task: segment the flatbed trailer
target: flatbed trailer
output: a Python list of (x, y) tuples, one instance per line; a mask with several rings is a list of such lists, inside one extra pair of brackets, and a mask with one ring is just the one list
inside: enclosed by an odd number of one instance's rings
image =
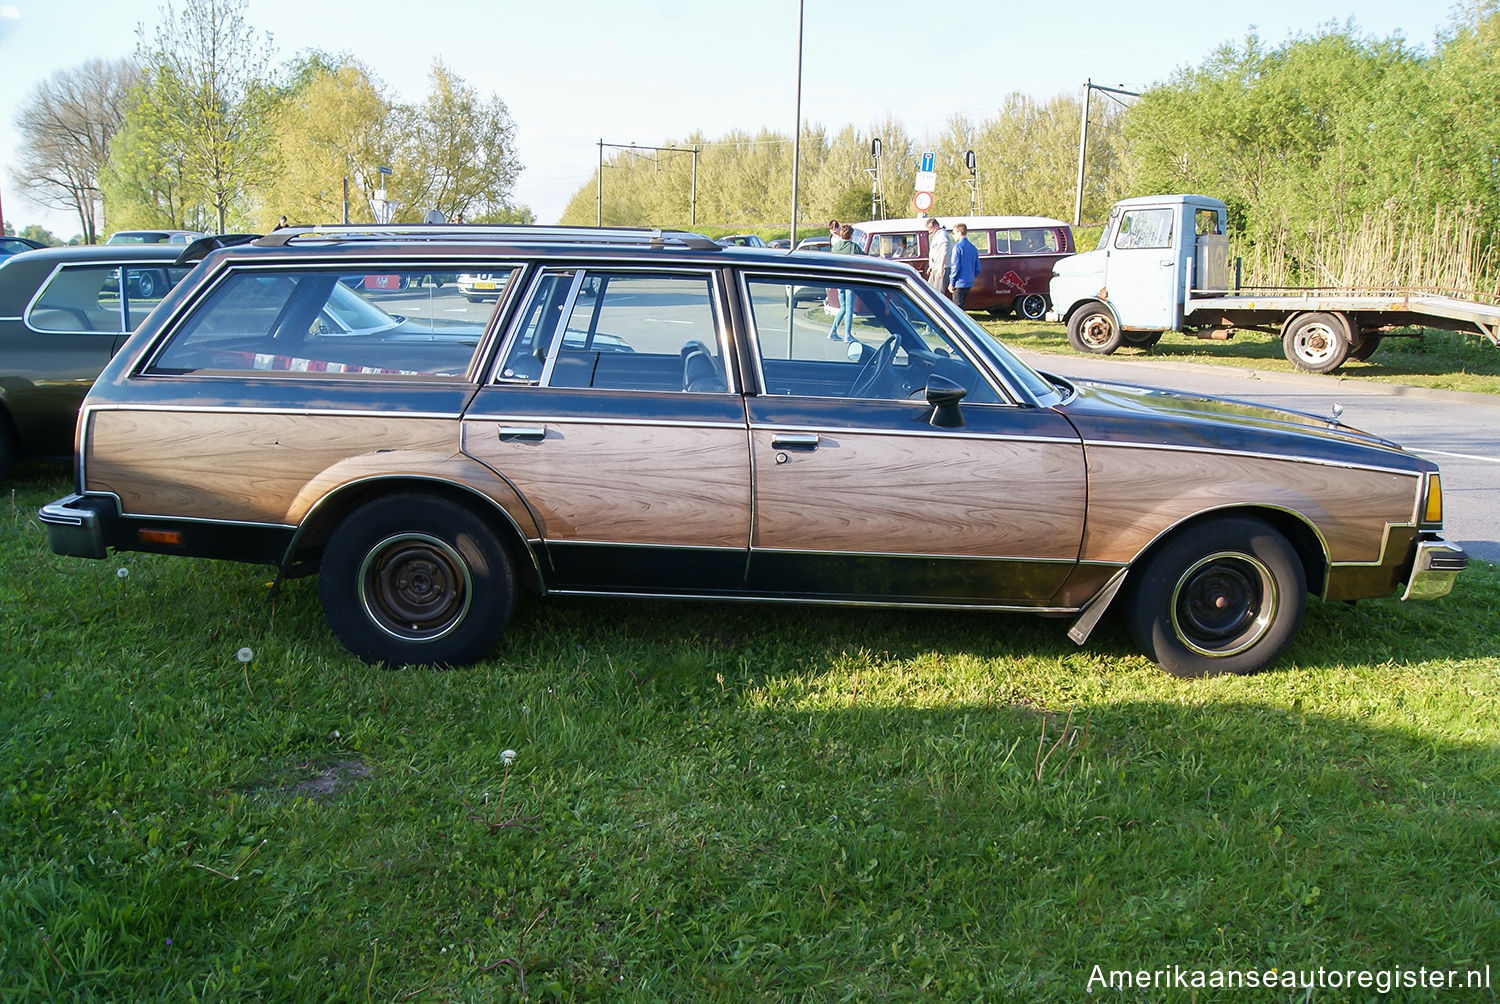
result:
[(1321, 374), (1335, 370), (1348, 359), (1367, 360), (1385, 337), (1402, 328), (1432, 328), (1477, 334), (1500, 346), (1500, 305), (1425, 290), (1309, 288), (1229, 288), (1225, 204), (1205, 196), (1173, 195), (1122, 200), (1113, 208), (1098, 249), (1059, 261), (1051, 285), (1053, 307), (1047, 318), (1067, 322), (1070, 343), (1079, 350), (1107, 354), (1124, 345), (1152, 345), (1168, 330), (1203, 338), (1228, 339), (1241, 329), (1279, 334), (1286, 357), (1300, 369)]

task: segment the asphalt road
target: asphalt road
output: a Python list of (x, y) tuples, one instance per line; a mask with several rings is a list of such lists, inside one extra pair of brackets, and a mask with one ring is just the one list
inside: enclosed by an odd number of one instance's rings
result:
[(1236, 399), (1326, 416), (1337, 402), (1343, 409), (1341, 422), (1384, 437), (1441, 466), (1445, 504), (1445, 538), (1463, 547), (1473, 558), (1500, 562), (1500, 399), (1487, 395), (1438, 391), (1313, 375), (1254, 371), (1200, 364), (1100, 357), (1051, 356), (1022, 352), (1032, 366), (1070, 377), (1130, 383)]

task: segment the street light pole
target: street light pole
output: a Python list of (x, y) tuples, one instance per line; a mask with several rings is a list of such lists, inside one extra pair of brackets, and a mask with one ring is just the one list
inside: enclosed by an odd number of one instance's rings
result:
[(790, 235), (791, 246), (795, 248), (797, 243), (798, 193), (798, 172), (800, 160), (800, 130), (802, 90), (803, 36), (804, 14), (804, 0), (798, 0), (795, 109), (792, 179)]

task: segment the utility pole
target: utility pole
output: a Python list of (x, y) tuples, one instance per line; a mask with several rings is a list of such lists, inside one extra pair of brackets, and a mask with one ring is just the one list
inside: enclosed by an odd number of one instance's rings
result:
[(1085, 160), (1089, 121), (1090, 100), (1092, 92), (1096, 90), (1111, 95), (1119, 95), (1139, 97), (1140, 93), (1121, 89), (1092, 84), (1091, 78), (1086, 78), (1079, 146), (1077, 179), (1073, 225), (1078, 226), (1081, 221), (1081, 211), (1085, 174)]
[(867, 169), (867, 173), (872, 176), (871, 207), (871, 220), (878, 220), (884, 218), (881, 209), (881, 193), (882, 189), (880, 171), (880, 161), (882, 145), (881, 138), (872, 138), (871, 147), (871, 153), (874, 165), (872, 169)]
[(804, 16), (804, 0), (798, 0), (797, 40), (796, 45), (796, 75), (794, 137), (792, 177), (790, 236), (791, 247), (795, 248), (797, 243), (798, 198), (798, 185), (800, 154), (800, 131), (802, 90), (803, 38)]
[(977, 166), (976, 156), (973, 150), (967, 150), (965, 156), (965, 164), (970, 176), (968, 183), (970, 190), (970, 216), (978, 215), (980, 202), (979, 197), (979, 189), (980, 181)]
[(692, 157), (690, 192), (690, 220), (692, 226), (696, 226), (696, 206), (697, 164), (699, 147), (695, 144), (690, 150), (673, 146), (667, 147), (649, 146), (641, 147), (634, 143), (628, 144), (607, 143), (601, 138), (598, 142), (598, 168), (596, 188), (596, 225), (602, 226), (602, 180), (604, 167), (604, 152), (606, 148), (612, 149), (653, 152), (654, 154), (667, 153), (690, 153)]

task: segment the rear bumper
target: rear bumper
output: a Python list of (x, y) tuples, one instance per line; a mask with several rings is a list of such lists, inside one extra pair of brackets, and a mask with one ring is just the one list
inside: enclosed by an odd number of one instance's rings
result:
[(1459, 573), (1467, 567), (1469, 557), (1460, 547), (1441, 540), (1422, 540), (1417, 542), (1412, 568), (1402, 599), (1430, 600), (1442, 597), (1450, 592)]
[(119, 517), (113, 498), (98, 496), (86, 496), (74, 494), (45, 505), (38, 511), (38, 517), (47, 530), (49, 548), (56, 554), (75, 557), (104, 558), (108, 552), (106, 542), (108, 530)]

